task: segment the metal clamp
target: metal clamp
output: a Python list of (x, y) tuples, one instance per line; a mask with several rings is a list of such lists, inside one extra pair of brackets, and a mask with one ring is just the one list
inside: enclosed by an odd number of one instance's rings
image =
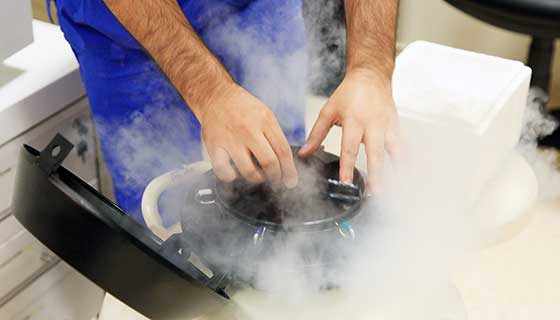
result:
[(61, 135), (61, 134), (57, 134), (45, 148), (40, 152), (39, 161), (39, 167), (48, 175), (49, 175), (56, 171), (61, 164), (73, 148), (73, 144)]
[(257, 245), (262, 240), (267, 229), (266, 226), (258, 226), (253, 236), (253, 241), (254, 245)]
[(215, 203), (215, 198), (213, 190), (208, 188), (209, 189), (200, 189), (195, 195), (195, 201), (199, 202), (201, 204), (211, 204)]
[(342, 237), (347, 238), (353, 240), (355, 239), (355, 232), (351, 224), (345, 221), (338, 222), (338, 221), (334, 223), (337, 226), (339, 233)]

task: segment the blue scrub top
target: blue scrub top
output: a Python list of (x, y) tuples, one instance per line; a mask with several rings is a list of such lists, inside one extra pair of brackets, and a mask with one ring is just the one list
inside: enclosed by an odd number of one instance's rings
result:
[[(117, 20), (101, 0), (56, 0), (60, 25), (80, 64), (81, 77), (85, 85), (101, 145), (104, 159), (112, 176), (117, 203), (138, 221), (143, 222), (140, 210), (141, 196), (146, 185), (155, 177), (180, 166), (201, 159), (200, 126), (193, 114), (163, 73), (138, 43)], [(305, 36), (300, 0), (178, 0), (179, 4), (188, 20), (212, 52), (218, 57), (236, 81), (269, 105), (276, 114), (289, 141), (293, 144), (301, 144), (305, 138), (304, 114), (306, 77), (305, 64)], [(284, 90), (271, 90), (271, 82), (275, 86)], [(174, 222), (164, 217), (165, 225)]]

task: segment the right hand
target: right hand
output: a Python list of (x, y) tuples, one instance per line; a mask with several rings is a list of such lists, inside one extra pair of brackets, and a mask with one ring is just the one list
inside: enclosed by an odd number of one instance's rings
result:
[[(293, 157), (289, 144), (281, 128), (272, 111), (259, 100), (237, 84), (231, 84), (218, 95), (210, 100), (199, 120), (201, 124), (203, 141), (209, 154), (214, 171), (218, 178), (227, 182), (233, 181), (237, 176), (237, 171), (251, 183), (262, 183), (267, 179), (274, 183), (283, 182), (289, 189), (297, 186), (297, 174)], [(231, 165), (230, 158), (233, 162), (237, 170)]]

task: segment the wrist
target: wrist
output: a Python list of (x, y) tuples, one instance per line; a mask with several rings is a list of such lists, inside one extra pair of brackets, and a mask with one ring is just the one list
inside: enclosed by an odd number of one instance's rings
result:
[(387, 89), (392, 90), (392, 73), (383, 72), (373, 67), (368, 67), (361, 66), (357, 67), (346, 68), (345, 78), (349, 78), (358, 79), (365, 81), (378, 87)]
[(203, 77), (199, 77), (196, 82), (181, 91), (183, 96), (189, 107), (201, 124), (205, 116), (208, 111), (219, 103), (216, 102), (218, 99), (234, 89), (237, 85), (225, 70), (223, 74), (207, 74)]

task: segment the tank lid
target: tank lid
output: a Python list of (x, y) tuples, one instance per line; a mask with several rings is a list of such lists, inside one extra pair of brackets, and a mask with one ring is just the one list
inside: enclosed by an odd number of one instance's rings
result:
[(184, 318), (194, 318), (221, 308), (229, 300), (219, 274), (210, 278), (190, 262), (188, 248), (182, 248), (176, 235), (163, 241), (144, 226), (133, 220), (119, 207), (61, 165), (74, 146), (59, 133), (41, 152), (27, 145), (21, 147), (12, 205), (12, 212), (20, 223), (41, 242), (76, 270), (121, 301), (147, 317), (155, 319)]

